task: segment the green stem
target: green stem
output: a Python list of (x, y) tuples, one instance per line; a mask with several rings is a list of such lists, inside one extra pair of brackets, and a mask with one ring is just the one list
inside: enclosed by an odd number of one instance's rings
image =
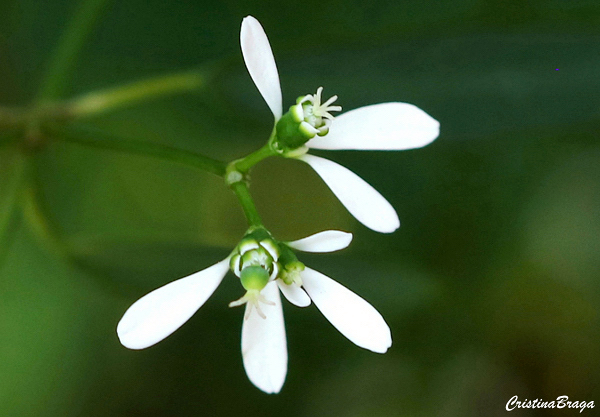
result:
[(59, 97), (63, 92), (77, 61), (76, 58), (99, 19), (100, 16), (105, 9), (110, 0), (82, 0), (61, 37), (51, 57), (46, 75), (43, 81), (37, 100), (38, 102), (50, 100)]
[(203, 72), (197, 70), (154, 77), (103, 90), (88, 93), (80, 97), (73, 99), (67, 106), (70, 115), (77, 117), (83, 117), (97, 114), (112, 110), (116, 108), (131, 105), (150, 98), (163, 96), (197, 89), (205, 85), (206, 76)]
[(238, 198), (248, 222), (249, 226), (254, 227), (262, 227), (262, 221), (254, 204), (254, 202), (250, 194), (246, 175), (251, 168), (262, 160), (277, 154), (272, 145), (275, 138), (276, 131), (274, 129), (267, 143), (262, 147), (243, 158), (233, 161), (227, 165), (225, 180), (230, 186)]
[[(222, 162), (200, 154), (156, 143), (111, 138), (101, 133), (96, 133), (91, 138), (89, 132), (75, 132), (64, 130), (52, 130), (51, 133), (53, 137), (68, 143), (72, 143), (84, 146), (121, 152), (156, 158), (170, 161), (182, 164), (203, 170), (221, 177), (225, 175), (226, 164)], [(100, 139), (97, 137), (101, 135), (105, 136)]]
[(258, 227), (262, 226), (262, 221), (254, 204), (252, 197), (251, 197), (247, 183), (244, 181), (239, 181), (231, 185), (232, 189), (238, 198), (243, 209), (245, 216), (247, 219), (249, 226), (253, 226)]
[(257, 150), (251, 153), (245, 157), (234, 161), (230, 165), (230, 170), (234, 170), (239, 172), (245, 175), (250, 169), (252, 167), (264, 159), (274, 156), (279, 154), (273, 149), (272, 144), (275, 133), (274, 130), (268, 142), (264, 146)]

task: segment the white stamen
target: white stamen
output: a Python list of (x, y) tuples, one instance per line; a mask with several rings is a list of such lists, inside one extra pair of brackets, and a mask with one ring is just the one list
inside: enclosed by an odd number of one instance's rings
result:
[[(341, 111), (343, 107), (339, 106), (332, 106), (331, 104), (337, 100), (338, 96), (334, 95), (322, 104), (321, 103), (321, 98), (323, 87), (319, 87), (315, 95), (308, 95), (301, 99), (300, 103), (310, 102), (312, 104), (307, 106), (307, 114), (315, 116), (318, 118), (323, 118), (333, 120), (334, 116), (329, 112), (336, 111)], [(312, 123), (316, 128), (316, 121), (312, 121), (311, 125)], [(305, 120), (308, 115), (305, 114)]]
[[(329, 99), (321, 106), (326, 107), (328, 106), (337, 100), (338, 96), (336, 94)], [(336, 107), (340, 107), (340, 111), (341, 109), (341, 107), (339, 106)]]
[(260, 307), (259, 302), (267, 305), (275, 305), (275, 303), (271, 301), (266, 299), (263, 294), (261, 294), (260, 290), (253, 289), (246, 291), (246, 294), (239, 299), (229, 303), (229, 307), (236, 307), (244, 304), (248, 304), (245, 316), (246, 321), (254, 308), (257, 312), (257, 313), (261, 318), (266, 319), (265, 315), (262, 311)]

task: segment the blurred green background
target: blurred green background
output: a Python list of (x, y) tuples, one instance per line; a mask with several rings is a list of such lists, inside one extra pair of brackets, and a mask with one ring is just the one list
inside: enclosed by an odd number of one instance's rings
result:
[[(425, 149), (400, 152), (319, 152), (355, 171), (384, 195), (398, 211), (403, 226), (391, 236), (374, 233), (356, 222), (309, 167), (291, 160), (267, 160), (253, 170), (251, 190), (266, 226), (280, 239), (295, 239), (326, 229), (343, 229), (356, 234), (351, 248), (332, 255), (301, 255), (301, 260), (346, 285), (376, 306), (391, 326), (394, 346), (383, 356), (357, 348), (337, 332), (313, 306), (303, 310), (284, 305), (290, 358), (287, 381), (280, 395), (268, 396), (251, 385), (243, 370), (240, 351), (241, 310), (226, 308), (242, 292), (230, 275), (198, 314), (168, 339), (145, 351), (129, 351), (120, 345), (114, 328), (128, 305), (151, 289), (211, 265), (225, 256), (245, 231), (245, 220), (234, 196), (216, 176), (166, 161), (85, 147), (42, 134), (39, 146), (26, 148), (6, 141), (24, 142), (22, 131), (2, 127), (0, 155), (0, 416), (427, 416), (501, 416), (510, 397), (552, 399), (565, 394), (573, 400), (600, 401), (600, 208), (600, 3), (594, 0), (434, 0), (297, 2), (112, 0), (0, 0), (0, 106), (26, 106), (34, 103), (42, 86), (55, 85), (55, 97), (64, 99), (145, 78), (209, 68), (213, 77), (199, 89), (157, 98), (65, 124), (60, 129), (94, 138), (127, 138), (201, 152), (223, 161), (239, 157), (263, 145), (271, 129), (272, 117), (246, 72), (239, 49), (240, 20), (249, 13), (258, 18), (269, 36), (281, 78), (285, 106), (322, 85), (346, 110), (389, 100), (414, 103), (441, 122), (441, 137)], [(514, 416), (576, 415), (577, 410), (514, 410)], [(62, 43), (76, 53), (55, 52), (69, 26), (79, 35)]]

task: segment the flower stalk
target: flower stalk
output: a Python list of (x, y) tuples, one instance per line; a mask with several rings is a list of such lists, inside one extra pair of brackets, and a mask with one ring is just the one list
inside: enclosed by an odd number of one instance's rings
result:
[(244, 214), (247, 220), (250, 227), (262, 227), (262, 221), (259, 215), (253, 200), (250, 194), (249, 189), (247, 182), (242, 180), (243, 181), (237, 181), (230, 185), (231, 188), (237, 197), (239, 202), (242, 207)]
[(278, 155), (278, 152), (274, 149), (273, 144), (276, 138), (275, 128), (266, 144), (257, 150), (240, 159), (235, 160), (230, 163), (228, 167), (228, 171), (237, 171), (244, 175), (247, 174), (252, 167), (267, 158)]

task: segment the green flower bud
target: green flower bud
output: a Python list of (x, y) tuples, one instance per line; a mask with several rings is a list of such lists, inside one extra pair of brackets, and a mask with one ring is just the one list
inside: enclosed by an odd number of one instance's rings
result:
[(282, 245), (281, 255), (279, 261), (281, 265), (281, 271), (279, 272), (279, 276), (285, 283), (289, 285), (295, 283), (298, 285), (302, 285), (302, 279), (301, 281), (300, 273), (305, 269), (305, 265), (299, 261), (293, 251), (286, 245)]
[(285, 265), (281, 273), (282, 279), (286, 284), (291, 285), (293, 282), (300, 286), (302, 285), (302, 280), (300, 274), (305, 268), (305, 265), (301, 262), (296, 260), (292, 262)]

